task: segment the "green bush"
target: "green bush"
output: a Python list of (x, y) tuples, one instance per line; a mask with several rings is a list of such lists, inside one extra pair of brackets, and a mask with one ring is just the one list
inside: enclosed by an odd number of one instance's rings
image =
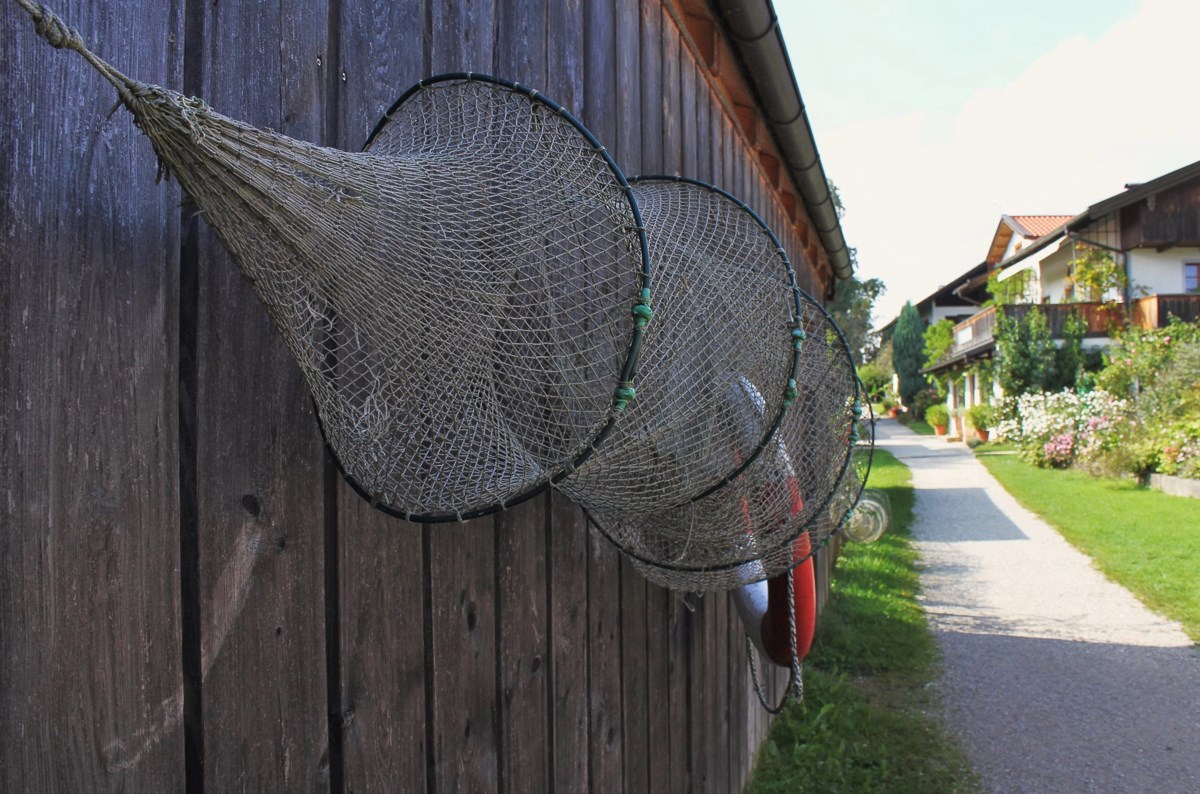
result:
[(987, 430), (991, 428), (996, 420), (996, 413), (992, 406), (985, 404), (977, 404), (968, 409), (965, 415), (968, 422), (971, 426), (978, 430)]
[(949, 422), (949, 413), (946, 407), (942, 404), (935, 404), (928, 407), (925, 411), (924, 418), (927, 423), (933, 426), (947, 426)]

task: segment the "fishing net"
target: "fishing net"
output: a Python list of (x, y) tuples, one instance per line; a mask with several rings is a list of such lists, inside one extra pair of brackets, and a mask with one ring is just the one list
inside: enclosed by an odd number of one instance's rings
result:
[[(673, 589), (701, 591), (730, 588), (786, 570), (823, 543), (849, 508), (833, 501), (840, 485), (850, 489), (860, 413), (854, 365), (842, 336), (825, 310), (796, 286), (794, 274), (777, 239), (753, 212), (728, 194), (688, 180), (654, 179), (633, 181), (656, 268), (656, 321), (647, 331), (638, 399), (603, 450), (559, 486), (583, 504), (596, 526), (654, 582)], [(797, 557), (793, 542), (803, 532), (809, 547)], [(827, 514), (841, 507), (835, 523)]]
[(869, 544), (878, 540), (888, 528), (890, 521), (890, 501), (886, 493), (877, 489), (866, 489), (845, 523), (843, 531), (846, 538), (854, 542)]
[[(621, 533), (621, 517), (654, 514), (680, 506), (716, 487), (735, 473), (740, 461), (750, 463), (768, 441), (783, 412), (787, 388), (797, 356), (792, 335), (801, 311), (801, 299), (788, 258), (762, 221), (738, 199), (710, 185), (676, 176), (633, 179), (633, 191), (641, 211), (655, 268), (655, 321), (648, 327), (642, 350), (637, 398), (601, 450), (558, 486), (598, 520), (619, 529), (610, 535), (619, 546), (637, 552), (639, 541)], [(761, 410), (747, 399), (747, 389), (763, 396)]]
[(111, 82), (158, 154), (161, 171), (173, 172), (244, 272), (303, 372), (327, 440), (348, 480), (381, 509), (414, 520), (461, 520), (515, 504), (576, 467), (599, 445), (630, 398), (642, 328), (649, 318), (649, 261), (636, 203), (622, 174), (592, 135), (565, 110), (532, 91), (496, 79), (458, 74), (423, 82), (404, 95), (382, 120), (362, 154), (323, 148), (226, 118), (197, 99), (130, 79), (88, 51), (77, 36), (43, 8), (21, 0), (50, 44), (77, 50)]
[[(679, 178), (648, 178), (630, 186), (597, 140), (562, 107), (514, 83), (481, 76), (451, 74), (415, 85), (389, 110), (360, 154), (323, 148), (226, 118), (197, 99), (129, 79), (86, 49), (76, 34), (35, 3), (19, 0), (50, 44), (76, 50), (111, 83), (153, 145), (163, 172), (174, 173), (245, 273), (303, 372), (327, 441), (347, 479), (373, 506), (414, 521), (462, 520), (511, 506), (553, 483), (580, 502), (603, 532), (655, 582), (680, 590), (726, 589), (784, 571), (807, 557), (840, 526), (866, 481), (857, 461), (861, 410), (850, 352), (828, 313), (800, 289), (780, 242), (748, 207), (720, 189)], [(656, 267), (656, 319), (650, 324), (650, 252)]]

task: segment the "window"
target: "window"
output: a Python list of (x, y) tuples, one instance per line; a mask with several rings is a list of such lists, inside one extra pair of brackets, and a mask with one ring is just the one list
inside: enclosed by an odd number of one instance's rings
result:
[(1184, 263), (1184, 291), (1188, 293), (1195, 293), (1200, 292), (1200, 263)]

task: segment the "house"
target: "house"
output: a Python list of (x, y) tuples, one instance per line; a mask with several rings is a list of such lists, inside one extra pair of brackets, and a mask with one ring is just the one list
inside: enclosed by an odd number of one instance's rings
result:
[[(1, 568), (0, 790), (288, 790), (737, 791), (743, 787), (770, 720), (754, 703), (738, 617), (724, 594), (686, 601), (646, 582), (561, 494), (545, 492), (502, 513), (461, 524), (414, 525), (376, 512), (340, 479), (326, 453), (300, 371), (240, 272), (171, 179), (158, 184), (152, 148), (124, 113), (106, 118), (116, 94), (78, 55), (48, 48), (18, 4), (4, 3), (0, 161), (0, 361)], [(69, 3), (63, 17), (97, 52), (139, 79), (198, 95), (224, 114), (304, 140), (355, 152), (405, 87), (436, 73), (466, 71), (495, 74), (536, 88), (580, 117), (628, 174), (680, 174), (717, 184), (742, 198), (774, 228), (807, 292), (819, 298), (850, 273), (850, 260), (788, 56), (769, 0), (661, 0), (368, 2), (364, 0), (168, 4), (131, 0), (117, 3)], [(764, 672), (771, 697), (782, 692), (786, 670)]]
[[(989, 248), (987, 261), (993, 264), (1004, 312), (1019, 318), (1036, 306), (1045, 313), (1053, 337), (1061, 339), (1067, 318), (1076, 313), (1086, 321), (1085, 346), (1106, 345), (1112, 326), (1130, 322), (1145, 328), (1164, 327), (1172, 315), (1188, 321), (1200, 318), (1200, 161), (1144, 183), (1126, 186), (1124, 191), (1097, 202), (1075, 216), (1003, 216)], [(952, 349), (926, 373), (933, 375), (951, 375), (948, 405), (954, 414), (982, 400), (990, 386), (977, 379), (973, 363), (994, 355), (997, 306), (991, 306), (956, 324)], [(1081, 262), (1091, 254), (1107, 255), (1123, 278), (1088, 285), (1081, 277)]]

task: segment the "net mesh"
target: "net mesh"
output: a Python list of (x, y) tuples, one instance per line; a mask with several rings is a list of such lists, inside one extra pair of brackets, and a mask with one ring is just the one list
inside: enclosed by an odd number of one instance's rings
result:
[(603, 450), (560, 486), (586, 508), (597, 528), (633, 559), (648, 578), (668, 588), (690, 590), (728, 589), (744, 583), (753, 568), (757, 580), (776, 574), (807, 556), (792, 559), (792, 541), (804, 532), (811, 549), (818, 547), (837, 526), (826, 516), (839, 486), (850, 481), (859, 409), (856, 376), (849, 350), (828, 313), (795, 285), (794, 274), (777, 240), (757, 216), (732, 197), (691, 181), (653, 179), (634, 183), (655, 267), (656, 317), (645, 340), (638, 399)]
[(567, 471), (590, 451), (615, 415), (614, 392), (633, 375), (627, 366), (635, 332), (631, 307), (642, 298), (645, 264), (636, 208), (619, 173), (574, 122), (553, 106), (504, 84), (474, 78), (440, 80), (418, 86), (389, 112), (362, 154), (322, 148), (228, 119), (200, 102), (157, 87), (136, 100), (134, 111), (164, 164), (178, 177), (249, 279), (304, 373), (326, 436), (346, 476), (376, 505), (415, 520), (459, 519), (509, 505)]
[[(647, 329), (642, 351), (636, 399), (602, 449), (559, 487), (594, 516), (610, 518), (655, 514), (684, 504), (716, 486), (736, 468), (738, 461), (749, 461), (766, 440), (781, 412), (794, 358), (792, 335), (799, 311), (791, 265), (762, 221), (734, 197), (700, 182), (675, 178), (634, 179), (633, 188), (646, 228), (655, 277), (655, 320)], [(619, 546), (630, 548), (627, 535), (619, 531), (610, 535)], [(761, 410), (748, 398), (748, 392), (763, 395)]]
[[(726, 589), (779, 574), (807, 558), (841, 527), (861, 494), (870, 460), (871, 417), (863, 418), (853, 363), (841, 334), (821, 305), (800, 290), (784, 251), (764, 223), (740, 201), (708, 185), (676, 178), (650, 178), (631, 188), (600, 144), (565, 110), (528, 89), (483, 76), (452, 75), (421, 82), (388, 111), (361, 154), (326, 149), (229, 119), (196, 99), (129, 79), (87, 50), (78, 36), (37, 3), (19, 0), (50, 44), (76, 50), (115, 86), (167, 170), (174, 173), (245, 273), (303, 372), (329, 445), (350, 482), (377, 507), (416, 521), (462, 520), (511, 505), (553, 483), (583, 504), (596, 524), (653, 582), (681, 590)], [(656, 264), (658, 316), (648, 329), (651, 250)], [(644, 376), (631, 404), (640, 355)]]

